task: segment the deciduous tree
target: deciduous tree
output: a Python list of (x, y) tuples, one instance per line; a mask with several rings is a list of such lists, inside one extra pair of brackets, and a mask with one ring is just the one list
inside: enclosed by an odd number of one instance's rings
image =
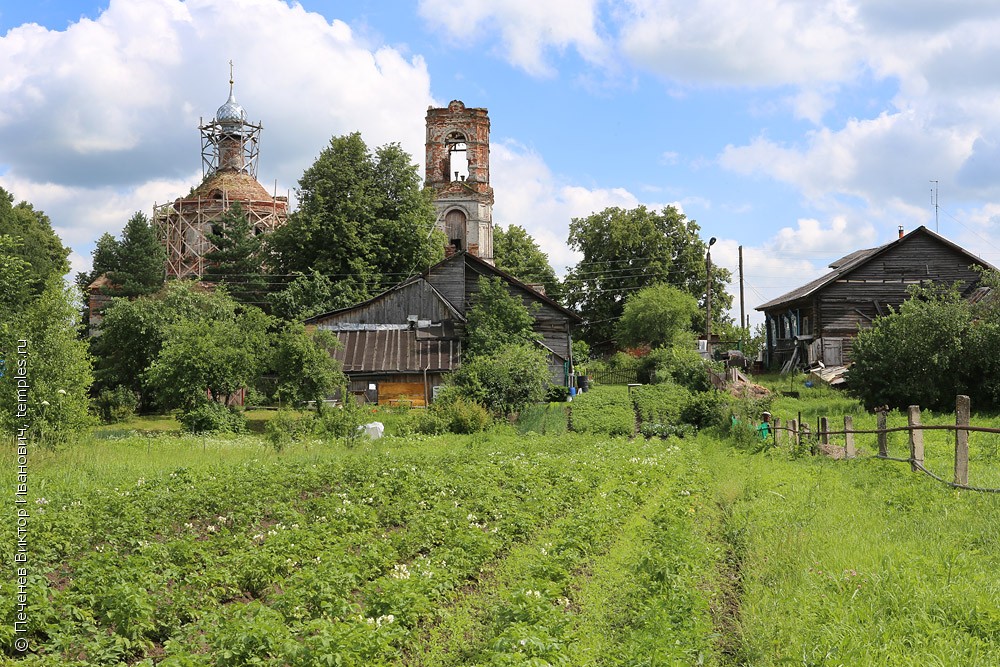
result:
[(494, 228), (494, 257), (496, 267), (509, 273), (523, 282), (540, 284), (544, 286), (546, 296), (558, 301), (562, 296), (562, 286), (549, 262), (548, 257), (523, 227), (516, 225), (510, 225), (505, 229), (498, 226)]
[[(388, 144), (371, 152), (358, 132), (346, 136), (334, 137), (300, 179), (298, 192), (299, 208), (270, 238), (275, 273), (282, 275), (311, 275), (316, 272), (346, 286), (339, 289), (340, 294), (354, 294), (367, 298), (439, 260), (443, 255), (443, 241), (434, 230), (435, 216), (429, 193), (424, 192), (416, 166), (398, 144)], [(299, 305), (300, 310), (312, 310), (311, 305)]]
[(28, 271), (25, 277), (27, 291), (30, 296), (39, 296), (49, 283), (51, 278), (60, 278), (68, 272), (69, 268), (68, 258), (70, 250), (64, 246), (52, 227), (50, 220), (43, 212), (35, 210), (30, 203), (23, 201), (14, 205), (14, 196), (0, 187), (0, 235), (10, 236), (18, 242), (14, 247), (8, 247), (8, 252), (14, 253), (28, 264)]
[(308, 333), (301, 323), (287, 323), (276, 336), (272, 366), (277, 379), (276, 396), (280, 402), (299, 407), (313, 401), (317, 411), (321, 413), (324, 400), (347, 382), (339, 363), (331, 356), (338, 344), (334, 335), (326, 331)]
[(534, 322), (532, 315), (522, 301), (510, 293), (507, 289), (505, 281), (499, 278), (491, 278), (480, 277), (478, 284), (478, 290), (474, 301), (467, 314), (467, 356), (473, 357), (492, 354), (505, 347), (513, 344), (530, 343), (536, 339), (532, 329)]
[(618, 340), (621, 345), (632, 347), (648, 346), (657, 347), (672, 345), (684, 334), (691, 338), (696, 326), (705, 320), (694, 297), (678, 288), (665, 283), (660, 283), (637, 291), (626, 300), (622, 316), (618, 323)]
[[(707, 280), (705, 260), (707, 245), (700, 237), (698, 224), (670, 205), (658, 213), (641, 206), (628, 210), (612, 207), (584, 218), (574, 218), (570, 225), (569, 246), (583, 255), (583, 259), (569, 271), (565, 281), (568, 303), (579, 311), (586, 321), (581, 336), (592, 345), (608, 347), (614, 338), (616, 323), (623, 313), (626, 300), (631, 293), (658, 283), (670, 284), (691, 295), (703, 303)], [(728, 270), (713, 267), (712, 282), (713, 320), (722, 321), (732, 299), (724, 290), (731, 277)]]

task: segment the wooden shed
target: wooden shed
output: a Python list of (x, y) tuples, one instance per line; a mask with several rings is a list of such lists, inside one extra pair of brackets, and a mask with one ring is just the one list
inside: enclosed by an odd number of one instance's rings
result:
[(853, 338), (859, 329), (869, 327), (876, 317), (888, 314), (891, 308), (898, 308), (908, 296), (908, 290), (912, 285), (949, 284), (958, 283), (966, 293), (971, 293), (980, 278), (974, 267), (994, 268), (989, 264), (957, 245), (925, 227), (920, 227), (880, 247), (856, 251), (830, 264), (832, 272), (755, 308), (765, 313), (766, 336), (765, 363), (769, 368), (785, 371), (795, 367), (810, 367), (820, 362), (827, 367), (844, 366), (850, 362)]
[(350, 381), (349, 391), (367, 402), (424, 406), (433, 399), (435, 388), (443, 384), (446, 374), (460, 367), (467, 312), (477, 296), (479, 277), (501, 278), (511, 294), (521, 299), (533, 314), (535, 331), (548, 356), (552, 382), (568, 386), (572, 381), (572, 328), (581, 322), (580, 317), (531, 287), (476, 256), (461, 251), (431, 267), (424, 273), (401, 283), (374, 298), (352, 307), (315, 316), (306, 320), (306, 325), (333, 332), (341, 342), (341, 349), (335, 353)]

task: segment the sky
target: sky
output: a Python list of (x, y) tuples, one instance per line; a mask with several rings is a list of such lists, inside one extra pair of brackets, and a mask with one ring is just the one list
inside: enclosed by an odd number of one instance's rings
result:
[(397, 141), (423, 170), (425, 109), (455, 100), (489, 109), (495, 225), (522, 225), (535, 238), (560, 275), (580, 258), (567, 245), (569, 222), (610, 206), (676, 206), (699, 225), (703, 238), (716, 237), (711, 261), (733, 271), (734, 319), (739, 319), (738, 255), (743, 247), (745, 305), (753, 324), (763, 319), (753, 308), (826, 272), (828, 263), (857, 249), (877, 246), (923, 224), (1000, 267), (1000, 4), (992, 0), (502, 0), (301, 0), (0, 0), (0, 186), (45, 212), (72, 255), (73, 272), (89, 268), (94, 243), (104, 231), (117, 235), (131, 215), (186, 194), (202, 180), (199, 125), (227, 100), (232, 59), (236, 96), (251, 120), (263, 123), (257, 179), (269, 190), (294, 197), (297, 181), (333, 137), (359, 130), (370, 148)]

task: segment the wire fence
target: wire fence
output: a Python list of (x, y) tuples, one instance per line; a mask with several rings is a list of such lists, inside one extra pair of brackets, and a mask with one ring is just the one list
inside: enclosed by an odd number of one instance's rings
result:
[[(853, 416), (844, 415), (844, 429), (831, 428), (829, 418), (820, 417), (815, 431), (801, 419), (787, 419), (783, 425), (778, 417), (771, 426), (776, 445), (780, 439), (789, 440), (793, 446), (809, 445), (813, 455), (830, 446), (830, 436), (844, 436), (843, 454), (846, 459), (859, 456), (855, 441), (855, 435), (875, 435), (878, 451), (872, 458), (910, 464), (912, 471), (925, 474), (939, 482), (953, 488), (985, 493), (1000, 493), (1000, 488), (969, 485), (969, 433), (1000, 434), (1000, 428), (971, 425), (970, 420), (970, 401), (968, 396), (958, 396), (956, 400), (956, 424), (921, 424), (920, 406), (909, 406), (907, 413), (907, 425), (889, 427), (887, 423), (888, 415), (887, 409), (876, 410), (877, 428), (853, 428)], [(954, 433), (953, 479), (950, 481), (926, 468), (924, 459), (925, 451), (923, 435), (925, 431), (949, 431)], [(909, 447), (909, 457), (890, 457), (888, 449), (888, 434), (907, 432)]]

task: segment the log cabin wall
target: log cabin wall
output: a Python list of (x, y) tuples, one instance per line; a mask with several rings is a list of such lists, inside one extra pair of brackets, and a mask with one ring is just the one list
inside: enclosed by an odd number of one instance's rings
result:
[(978, 274), (971, 268), (969, 257), (926, 236), (918, 236), (889, 250), (828, 285), (817, 297), (820, 327), (823, 336), (852, 336), (861, 328), (869, 328), (876, 317), (889, 314), (891, 308), (898, 308), (906, 299), (911, 286), (931, 283), (943, 285), (950, 285), (957, 282), (963, 290), (978, 281)]

